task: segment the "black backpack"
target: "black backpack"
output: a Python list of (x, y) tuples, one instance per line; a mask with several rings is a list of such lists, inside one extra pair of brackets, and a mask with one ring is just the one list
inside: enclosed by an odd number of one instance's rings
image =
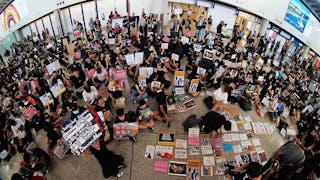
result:
[(199, 126), (200, 120), (196, 118), (196, 115), (195, 114), (191, 114), (183, 123), (183, 127), (185, 132), (188, 132), (188, 129), (191, 128)]
[(252, 109), (252, 107), (250, 106), (252, 106), (249, 100), (241, 98), (241, 99), (238, 103), (241, 109), (245, 111), (251, 111)]

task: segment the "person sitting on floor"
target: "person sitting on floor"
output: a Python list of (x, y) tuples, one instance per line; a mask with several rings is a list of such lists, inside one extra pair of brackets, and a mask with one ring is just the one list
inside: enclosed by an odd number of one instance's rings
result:
[(163, 119), (158, 114), (154, 114), (150, 107), (148, 106), (144, 100), (140, 100), (139, 102), (139, 106), (138, 106), (136, 111), (136, 115), (138, 118), (139, 125), (139, 129), (151, 129), (149, 130), (154, 131), (154, 123), (153, 116), (156, 115), (159, 119)]
[(212, 110), (214, 111), (221, 110), (227, 110), (226, 104), (228, 103), (228, 96), (229, 86), (227, 84), (223, 84), (221, 87), (213, 92), (213, 97), (212, 95), (213, 101), (213, 106)]
[(132, 102), (136, 103), (137, 102), (141, 100), (143, 100), (147, 101), (148, 93), (146, 91), (146, 87), (142, 87), (139, 83), (138, 81), (135, 81), (134, 85), (131, 90), (131, 98)]

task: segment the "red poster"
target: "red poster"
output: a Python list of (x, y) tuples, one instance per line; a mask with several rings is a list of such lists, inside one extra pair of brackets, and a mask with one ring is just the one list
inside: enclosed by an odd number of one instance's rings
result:
[(33, 117), (37, 114), (37, 111), (35, 107), (31, 105), (24, 110), (22, 111), (24, 112), (22, 112), (26, 120), (31, 121)]
[(127, 74), (126, 70), (120, 69), (118, 69), (114, 71), (114, 78), (115, 80), (126, 79), (127, 78)]
[(315, 69), (320, 69), (320, 59), (319, 59), (315, 61)]
[(81, 37), (81, 35), (80, 31), (76, 30), (75, 32), (74, 30), (74, 38), (76, 39)]
[(74, 55), (75, 60), (76, 59), (80, 59), (81, 57), (81, 52), (75, 52)]
[(85, 73), (86, 77), (89, 79), (91, 79), (96, 71), (94, 68), (90, 70), (86, 70)]

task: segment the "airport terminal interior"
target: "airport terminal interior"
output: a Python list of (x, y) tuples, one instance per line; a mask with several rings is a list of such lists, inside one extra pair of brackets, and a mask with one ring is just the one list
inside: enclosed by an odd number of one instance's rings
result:
[(0, 180), (95, 180), (112, 179), (135, 180), (167, 180), (234, 179), (271, 180), (320, 179), (320, 0), (91, 0), (0, 0)]

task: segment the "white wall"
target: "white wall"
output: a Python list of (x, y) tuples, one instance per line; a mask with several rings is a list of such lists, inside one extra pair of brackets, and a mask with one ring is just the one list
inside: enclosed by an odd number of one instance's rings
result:
[(211, 29), (214, 32), (216, 32), (216, 28), (219, 23), (223, 20), (227, 25), (227, 30), (231, 29), (232, 30), (237, 16), (235, 14), (236, 9), (232, 7), (217, 3), (216, 3), (214, 7), (215, 8), (208, 8), (208, 16), (211, 15), (213, 20), (212, 23), (213, 23)]
[(168, 0), (129, 0), (130, 4), (130, 14), (135, 13), (135, 15), (139, 15), (139, 17), (142, 13), (142, 9), (144, 9), (144, 12), (148, 15), (150, 14), (148, 13), (161, 14), (166, 13), (166, 10), (168, 6)]

